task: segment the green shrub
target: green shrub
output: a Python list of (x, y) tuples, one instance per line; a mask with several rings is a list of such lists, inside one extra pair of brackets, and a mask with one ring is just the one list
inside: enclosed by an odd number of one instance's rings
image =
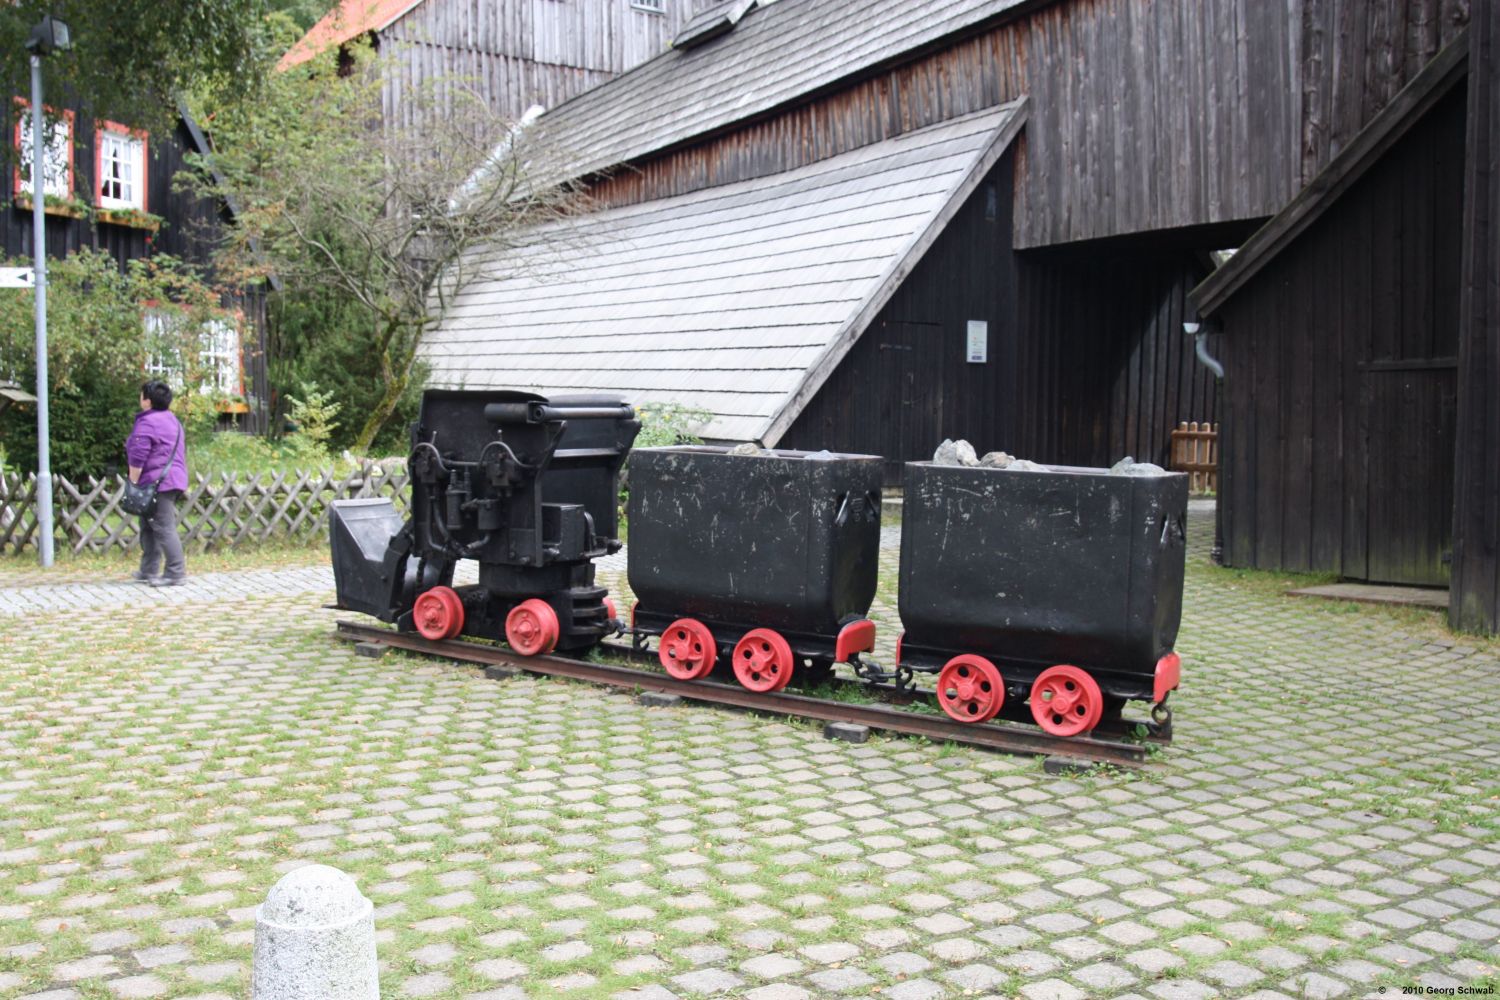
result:
[(646, 403), (635, 408), (642, 426), (634, 446), (640, 448), (702, 443), (695, 431), (706, 425), (713, 415), (708, 411), (700, 408), (692, 408), (673, 403)]
[[(268, 368), (272, 383), (288, 394), (280, 397), (279, 415), (297, 420), (291, 410), (291, 398), (305, 396), (310, 385), (323, 393), (326, 401), (337, 406), (341, 421), (330, 426), (326, 446), (332, 453), (342, 452), (353, 444), (366, 415), (380, 402), (383, 390), (378, 356), (370, 349), (369, 317), (345, 297), (326, 288), (282, 292), (270, 299)], [(408, 446), (408, 427), (415, 421), (428, 368), (418, 362), (407, 391), (402, 394), (394, 414), (371, 445), (370, 454), (404, 453)]]
[[(132, 427), (148, 355), (174, 359), (181, 370), (183, 385), (197, 385), (201, 381), (199, 332), (210, 318), (221, 318), (217, 295), (191, 269), (169, 256), (128, 262), (123, 270), (108, 252), (84, 248), (48, 265), (48, 339), (50, 454), (52, 471), (77, 481), (124, 467), (123, 444)], [(0, 297), (0, 369), (22, 384), (35, 384), (34, 294), (13, 291)], [(0, 418), (0, 442), (9, 462), (20, 471), (36, 470), (38, 455), (35, 408), (10, 407)], [(215, 420), (212, 399), (178, 385), (179, 395), (172, 408), (184, 422), (190, 444)], [(173, 320), (147, 332), (147, 302), (157, 313), (172, 309)]]
[[(126, 383), (97, 375), (85, 375), (67, 384), (55, 387), (49, 395), (50, 465), (54, 472), (81, 483), (89, 475), (98, 477), (125, 469), (123, 443), (130, 432), (138, 405), (140, 382)], [(9, 407), (0, 418), (0, 438), (4, 439), (7, 462), (18, 471), (34, 471), (38, 466), (36, 407)]]

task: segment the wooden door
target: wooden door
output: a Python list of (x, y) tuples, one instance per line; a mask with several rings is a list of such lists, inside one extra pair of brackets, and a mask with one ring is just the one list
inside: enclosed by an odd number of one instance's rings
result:
[(1434, 586), (1447, 586), (1452, 542), (1454, 456), (1456, 417), (1456, 364), (1447, 360), (1374, 362), (1363, 373), (1366, 436), (1368, 580), (1385, 583)]
[(873, 332), (877, 337), (880, 413), (884, 428), (880, 438), (890, 443), (886, 455), (886, 482), (901, 482), (901, 466), (906, 461), (929, 460), (943, 437), (941, 418), (944, 389), (942, 382), (943, 367), (931, 353), (937, 341), (938, 326), (934, 324), (884, 321)]

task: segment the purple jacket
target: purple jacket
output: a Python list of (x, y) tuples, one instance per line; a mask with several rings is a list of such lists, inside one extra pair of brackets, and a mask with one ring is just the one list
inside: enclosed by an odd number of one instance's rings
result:
[(134, 426), (125, 443), (126, 454), (129, 466), (141, 468), (140, 483), (147, 484), (160, 480), (159, 490), (186, 490), (188, 485), (186, 461), (186, 443), (180, 422), (170, 410), (153, 410), (140, 411), (136, 414)]

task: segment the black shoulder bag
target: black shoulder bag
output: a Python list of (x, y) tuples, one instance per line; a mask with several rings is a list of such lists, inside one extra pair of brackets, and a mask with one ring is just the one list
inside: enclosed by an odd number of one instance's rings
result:
[(153, 513), (157, 502), (160, 481), (168, 474), (176, 457), (177, 449), (182, 437), (182, 429), (179, 422), (179, 433), (169, 454), (165, 468), (157, 480), (147, 484), (131, 482), (127, 476), (125, 490), (120, 502), (121, 509), (127, 514), (148, 517)]

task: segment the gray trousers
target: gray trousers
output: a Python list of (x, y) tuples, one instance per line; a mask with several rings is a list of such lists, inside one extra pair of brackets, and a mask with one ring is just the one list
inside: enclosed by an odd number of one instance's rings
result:
[(141, 516), (139, 520), (142, 555), (140, 566), (141, 574), (155, 577), (161, 564), (165, 559), (165, 576), (175, 579), (185, 577), (185, 559), (177, 528), (176, 502), (181, 494), (181, 490), (159, 491), (153, 512), (148, 516)]

